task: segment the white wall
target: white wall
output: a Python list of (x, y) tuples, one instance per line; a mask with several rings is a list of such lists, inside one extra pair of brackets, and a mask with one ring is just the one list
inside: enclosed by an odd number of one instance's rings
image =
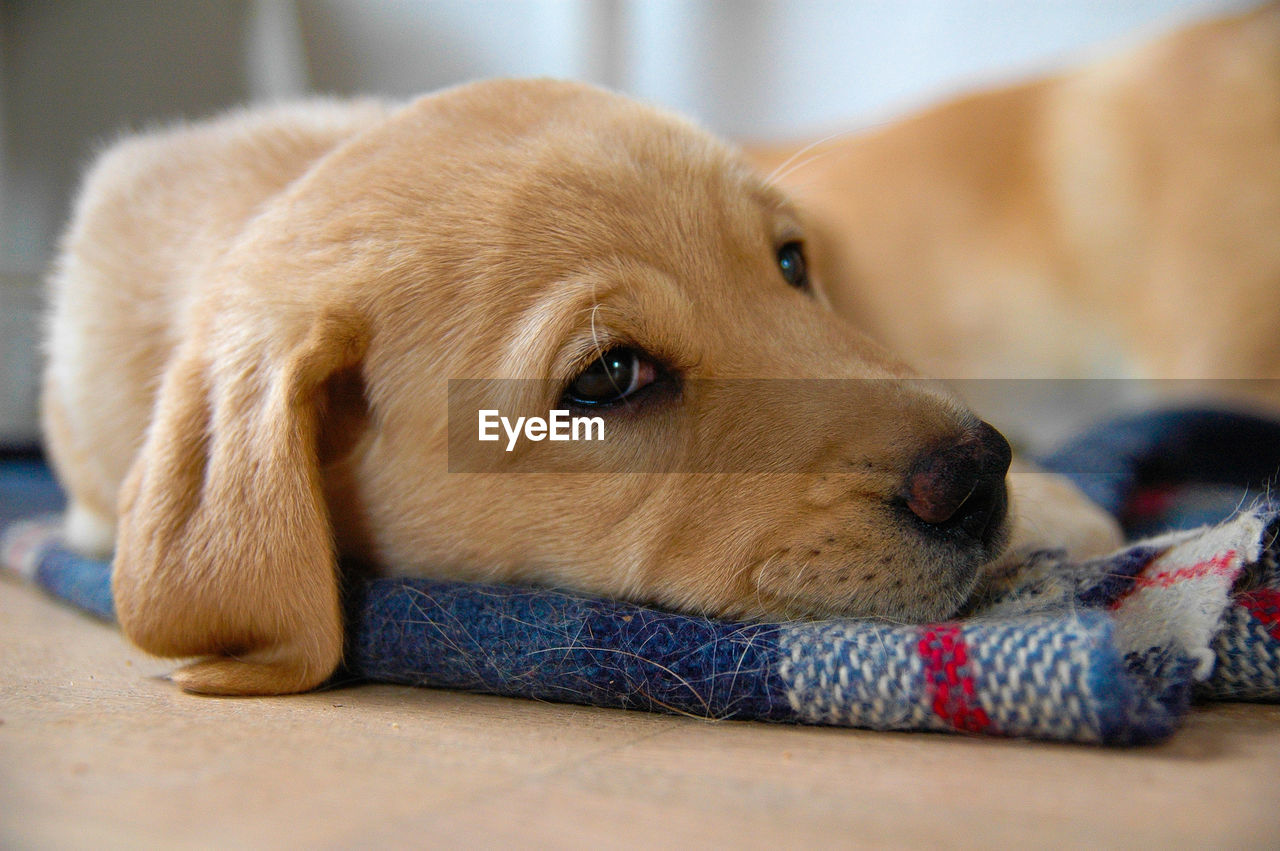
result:
[(729, 135), (777, 136), (812, 127), (883, 114), (963, 86), (1050, 67), (1117, 39), (1134, 38), (1161, 27), (1234, 5), (1227, 0), (525, 0), (382, 0), (308, 0), (297, 5), (297, 19), (314, 86), (338, 92), (375, 91), (407, 95), (479, 76), (544, 74), (592, 80), (694, 115), (713, 129)]

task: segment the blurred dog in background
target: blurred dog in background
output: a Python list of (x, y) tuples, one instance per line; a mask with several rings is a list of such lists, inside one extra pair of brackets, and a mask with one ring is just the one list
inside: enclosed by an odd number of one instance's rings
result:
[[(836, 309), (928, 375), (949, 379), (1030, 378), (1195, 379), (1149, 384), (1116, 381), (1111, 389), (1148, 399), (1197, 394), (1280, 407), (1280, 293), (1280, 3), (1273, 2), (1236, 16), (1204, 22), (1066, 73), (961, 97), (888, 125), (808, 143), (751, 147), (752, 158), (793, 194), (807, 217), (815, 264)], [(1006, 426), (1027, 414), (999, 383), (959, 382), (959, 389), (984, 415)], [(1026, 427), (1053, 427), (1044, 415)]]

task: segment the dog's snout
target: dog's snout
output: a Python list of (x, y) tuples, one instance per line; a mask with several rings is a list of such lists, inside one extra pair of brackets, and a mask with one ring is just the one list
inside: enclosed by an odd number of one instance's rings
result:
[(995, 429), (983, 421), (956, 443), (929, 453), (919, 459), (908, 475), (903, 497), (910, 512), (937, 531), (957, 531), (976, 540), (984, 540), (988, 532), (1003, 519), (1007, 503), (1005, 479), (1011, 460), (1011, 449), (1006, 439)]

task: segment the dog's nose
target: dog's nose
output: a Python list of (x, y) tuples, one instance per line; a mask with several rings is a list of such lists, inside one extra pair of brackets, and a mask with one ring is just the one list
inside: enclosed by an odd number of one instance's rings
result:
[(1011, 449), (1003, 435), (983, 421), (955, 444), (928, 454), (919, 459), (909, 474), (903, 496), (906, 506), (914, 515), (937, 531), (957, 531), (978, 540), (1003, 519), (1007, 503), (1005, 479), (1011, 460)]

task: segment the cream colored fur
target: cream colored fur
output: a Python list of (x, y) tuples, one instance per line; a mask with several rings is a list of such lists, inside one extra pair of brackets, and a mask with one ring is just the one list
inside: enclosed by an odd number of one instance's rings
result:
[[(787, 285), (778, 268), (779, 245), (806, 237), (800, 213), (731, 149), (681, 120), (587, 86), (543, 81), (497, 81), (461, 87), (405, 104), (323, 103), (242, 113), (123, 141), (97, 162), (81, 194), (55, 277), (44, 412), (49, 452), (71, 499), (69, 534), (84, 549), (115, 547), (113, 589), (123, 631), (150, 653), (198, 659), (175, 675), (187, 690), (235, 695), (311, 689), (332, 673), (343, 652), (338, 555), (376, 570), (462, 579), (533, 581), (727, 617), (778, 617), (851, 614), (920, 620), (951, 616), (977, 580), (979, 557), (916, 533), (893, 504), (915, 459), (973, 429), (976, 417), (830, 311), (827, 280), (807, 294)], [(525, 444), (488, 473), (449, 473), (448, 379), (539, 378), (561, 388), (611, 344), (640, 346), (688, 383), (672, 403), (611, 416), (607, 444)], [(1029, 474), (1015, 492), (1015, 548), (1064, 542), (1088, 553), (1115, 543), (1115, 528), (1064, 483)], [(730, 379), (862, 379), (799, 410)], [(509, 399), (515, 414), (543, 414), (557, 402), (532, 383)]]

